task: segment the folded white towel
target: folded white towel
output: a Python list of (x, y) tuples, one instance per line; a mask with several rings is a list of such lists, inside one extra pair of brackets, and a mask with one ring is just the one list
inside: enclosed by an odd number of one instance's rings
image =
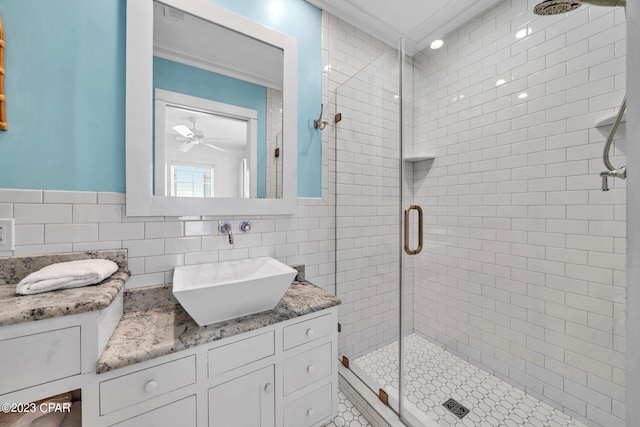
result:
[(98, 283), (113, 274), (118, 268), (117, 264), (110, 260), (98, 259), (82, 260), (58, 263), (47, 266), (35, 272), (30, 274), (19, 282), (16, 288), (16, 294), (26, 295), (39, 293), (62, 289), (74, 288)]

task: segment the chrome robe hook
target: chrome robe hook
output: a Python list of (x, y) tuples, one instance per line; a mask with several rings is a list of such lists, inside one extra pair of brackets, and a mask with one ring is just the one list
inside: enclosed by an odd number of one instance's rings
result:
[(322, 130), (329, 124), (329, 122), (325, 120), (325, 121), (322, 120), (323, 108), (323, 104), (321, 104), (321, 109), (320, 113), (319, 118), (314, 120), (314, 128)]

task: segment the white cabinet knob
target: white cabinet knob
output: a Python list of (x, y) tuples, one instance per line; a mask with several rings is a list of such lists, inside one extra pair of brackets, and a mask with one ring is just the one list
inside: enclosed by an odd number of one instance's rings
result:
[(310, 408), (306, 411), (307, 417), (313, 417), (315, 414), (315, 410), (312, 408)]
[(264, 391), (269, 394), (273, 391), (273, 384), (271, 383), (267, 383), (264, 387)]
[(312, 374), (316, 371), (316, 367), (313, 365), (308, 365), (306, 369), (306, 370), (308, 374)]
[(158, 385), (157, 381), (153, 380), (151, 380), (147, 382), (144, 387), (145, 392), (150, 393), (156, 391)]
[(315, 331), (313, 329), (309, 328), (308, 330), (307, 328), (305, 335), (306, 333), (306, 336), (310, 338), (314, 336), (315, 335)]

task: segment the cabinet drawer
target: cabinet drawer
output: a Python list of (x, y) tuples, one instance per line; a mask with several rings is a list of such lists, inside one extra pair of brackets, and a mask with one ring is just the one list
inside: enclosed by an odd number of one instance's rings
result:
[(304, 427), (313, 425), (332, 414), (332, 384), (330, 383), (321, 388), (311, 392), (296, 400), (287, 405), (284, 409), (284, 427)]
[(196, 396), (189, 396), (189, 397), (148, 412), (122, 422), (113, 425), (113, 427), (148, 427), (169, 426), (192, 427), (196, 427)]
[(109, 380), (100, 383), (100, 413), (103, 415), (177, 389), (195, 383), (195, 356), (187, 357)]
[(286, 350), (329, 335), (331, 333), (332, 327), (331, 315), (325, 315), (323, 316), (300, 322), (284, 328), (284, 333), (283, 342), (284, 350)]
[(328, 343), (292, 357), (285, 360), (284, 365), (284, 391), (285, 395), (289, 394), (331, 374), (332, 370), (332, 343)]
[(208, 351), (208, 370), (210, 378), (220, 374), (275, 354), (274, 331), (269, 332), (213, 349)]
[(6, 393), (74, 375), (81, 374), (80, 347), (80, 326), (67, 328), (24, 336), (0, 341), (0, 395)]

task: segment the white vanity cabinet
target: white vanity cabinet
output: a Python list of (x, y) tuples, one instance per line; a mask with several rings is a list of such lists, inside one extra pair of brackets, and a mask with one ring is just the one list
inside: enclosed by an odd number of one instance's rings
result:
[[(95, 377), (96, 360), (105, 347), (123, 313), (123, 295), (121, 291), (113, 300), (109, 306), (101, 310), (84, 312), (72, 315), (49, 318), (42, 320), (16, 323), (0, 327), (0, 402), (5, 403), (24, 404), (64, 393), (80, 390), (83, 410), (83, 426), (93, 426), (99, 414), (90, 411), (95, 405), (97, 394)], [(0, 425), (3, 425), (2, 414), (0, 412)]]
[(99, 394), (99, 426), (208, 427), (314, 427), (327, 424), (337, 413), (337, 306), (185, 350), (97, 375)]
[(208, 427), (214, 427), (218, 426), (237, 427), (251, 426), (262, 427), (275, 427), (275, 383), (274, 364), (258, 370), (216, 386), (208, 390), (208, 408), (209, 414)]

